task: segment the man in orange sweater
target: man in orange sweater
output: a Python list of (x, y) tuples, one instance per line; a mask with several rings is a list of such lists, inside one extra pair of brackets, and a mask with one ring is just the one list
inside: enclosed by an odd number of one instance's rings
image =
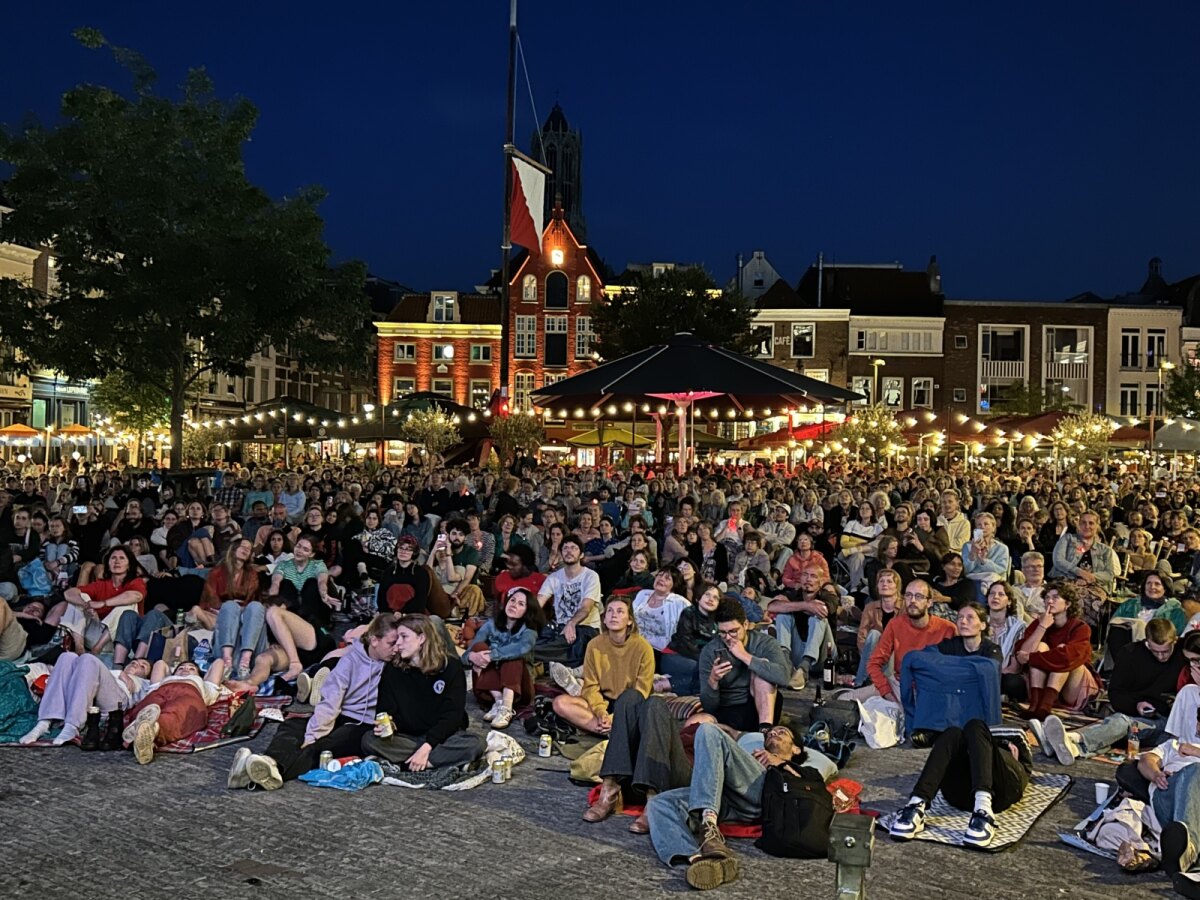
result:
[(884, 629), (867, 665), (867, 671), (871, 684), (845, 695), (847, 699), (865, 700), (875, 695), (898, 702), (898, 683), (884, 673), (890, 659), (893, 664), (890, 671), (900, 673), (903, 659), (908, 652), (919, 650), (955, 635), (957, 630), (952, 622), (929, 614), (933, 591), (930, 583), (916, 578), (908, 584), (903, 595), (905, 616), (894, 616)]

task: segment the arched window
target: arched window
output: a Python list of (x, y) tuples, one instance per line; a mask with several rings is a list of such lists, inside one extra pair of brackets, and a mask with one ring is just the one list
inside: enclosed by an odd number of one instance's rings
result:
[(586, 303), (591, 301), (591, 284), (590, 277), (586, 275), (580, 275), (577, 280), (576, 303)]
[(546, 309), (566, 309), (568, 305), (568, 278), (563, 272), (551, 272), (546, 279)]
[(522, 281), (522, 301), (536, 301), (537, 297), (537, 288), (536, 277), (531, 274), (527, 274)]

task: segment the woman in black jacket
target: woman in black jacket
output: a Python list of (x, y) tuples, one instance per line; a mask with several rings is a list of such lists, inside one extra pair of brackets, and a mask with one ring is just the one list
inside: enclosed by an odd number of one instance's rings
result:
[(430, 575), (428, 569), (418, 563), (419, 545), (417, 539), (409, 535), (404, 535), (397, 540), (394, 564), (381, 576), (376, 596), (376, 602), (380, 612), (402, 612), (406, 614), (424, 614), (429, 609)]
[(471, 763), (483, 755), (486, 744), (480, 736), (470, 731), (466, 708), (466, 678), (462, 663), (448, 646), (436, 621), (425, 615), (404, 615), (397, 624), (397, 656), (383, 670), (379, 685), (376, 711), (392, 716), (394, 732), (384, 737), (380, 725), (363, 737), (362, 752), (381, 757), (416, 772)]
[(698, 598), (694, 605), (690, 605), (681, 612), (674, 635), (668, 645), (669, 653), (661, 653), (659, 667), (661, 674), (668, 676), (671, 683), (671, 691), (679, 695), (693, 695), (699, 693), (699, 674), (698, 661), (701, 649), (717, 636), (717, 626), (713, 615), (720, 603), (721, 595), (719, 588), (714, 585), (704, 585), (697, 590)]

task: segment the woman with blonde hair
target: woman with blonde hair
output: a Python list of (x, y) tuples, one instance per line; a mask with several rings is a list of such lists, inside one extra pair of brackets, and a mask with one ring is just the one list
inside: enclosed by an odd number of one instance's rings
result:
[(391, 664), (385, 667), (379, 682), (377, 712), (392, 716), (394, 732), (385, 736), (380, 725), (363, 737), (362, 750), (414, 771), (469, 764), (483, 755), (485, 741), (470, 730), (466, 709), (466, 679), (462, 662), (446, 643), (437, 621), (423, 614), (400, 617), (397, 623), (397, 652)]

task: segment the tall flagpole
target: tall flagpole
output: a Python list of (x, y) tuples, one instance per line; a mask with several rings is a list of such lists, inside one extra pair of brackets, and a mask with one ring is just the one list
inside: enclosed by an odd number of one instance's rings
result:
[(506, 126), (504, 148), (504, 189), (502, 259), (500, 274), (500, 303), (501, 325), (499, 397), (506, 398), (509, 394), (509, 360), (511, 340), (509, 283), (510, 277), (511, 231), (511, 210), (513, 187), (514, 116), (517, 36), (517, 0), (510, 0), (509, 45), (506, 104)]

